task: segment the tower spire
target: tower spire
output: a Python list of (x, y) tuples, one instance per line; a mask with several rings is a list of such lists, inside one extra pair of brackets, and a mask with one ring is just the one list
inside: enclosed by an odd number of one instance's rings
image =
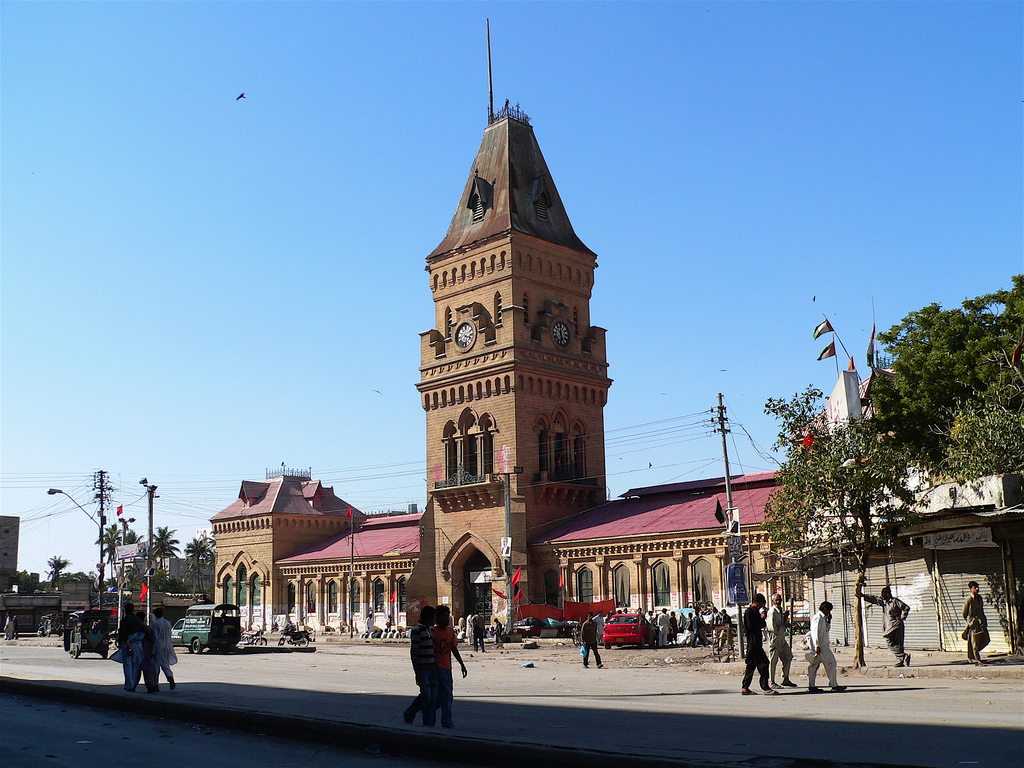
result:
[(487, 54), (488, 76), (489, 99), (488, 114), (488, 124), (493, 121), (494, 112), (493, 107), (493, 90), (492, 79), (491, 56), (490, 38), (489, 29), (489, 17), (486, 21), (487, 37)]

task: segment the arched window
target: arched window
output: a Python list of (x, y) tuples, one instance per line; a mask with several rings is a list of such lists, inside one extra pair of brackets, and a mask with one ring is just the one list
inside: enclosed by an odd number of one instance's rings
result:
[(630, 608), (631, 602), (630, 570), (628, 565), (620, 565), (613, 570), (614, 599), (617, 607), (622, 608)]
[(385, 601), (385, 586), (383, 580), (378, 578), (373, 581), (373, 596), (374, 612), (383, 612), (386, 610)]
[(350, 608), (351, 614), (359, 612), (361, 599), (360, 589), (360, 585), (358, 581), (354, 579), (350, 579)]
[(538, 451), (539, 471), (544, 472), (550, 471), (550, 450), (549, 446), (550, 440), (550, 432), (546, 429), (541, 429), (538, 435)]
[(561, 593), (560, 580), (558, 572), (554, 569), (550, 569), (545, 572), (544, 578), (545, 588), (545, 602), (549, 605), (557, 607), (560, 603)]
[(500, 292), (497, 292), (494, 297), (494, 323), (497, 325), (501, 325), (502, 321), (502, 300)]
[(693, 599), (695, 603), (711, 602), (712, 598), (712, 567), (710, 562), (704, 558), (700, 558), (692, 565), (692, 571)]
[(398, 602), (398, 610), (403, 613), (406, 609), (406, 594), (407, 580), (405, 577), (401, 577), (398, 581), (397, 589), (398, 595), (397, 594)]
[(317, 591), (315, 583), (309, 580), (305, 585), (304, 590), (306, 602), (306, 610), (308, 614), (315, 614), (316, 610), (317, 595)]
[(593, 602), (594, 598), (593, 587), (593, 575), (591, 571), (588, 567), (582, 567), (577, 574), (577, 585), (576, 596), (578, 602)]
[(237, 572), (237, 585), (238, 593), (237, 595), (238, 605), (242, 607), (248, 605), (247, 598), (248, 575), (247, 570), (244, 565), (239, 565)]
[(450, 307), (446, 307), (444, 315), (444, 320), (443, 337), (448, 338), (452, 324), (452, 311)]
[(654, 592), (654, 606), (671, 606), (670, 578), (670, 570), (667, 564), (663, 562), (656, 563), (652, 570), (652, 580)]
[(228, 604), (234, 604), (234, 595), (233, 580), (231, 576), (226, 576), (223, 581), (222, 602)]
[(288, 612), (291, 613), (295, 612), (296, 604), (296, 587), (294, 583), (290, 582), (287, 588), (287, 598)]
[(254, 608), (261, 606), (262, 603), (261, 580), (258, 575), (253, 575), (251, 583), (252, 604)]
[(336, 614), (338, 610), (338, 584), (336, 580), (331, 580), (328, 585), (328, 613)]

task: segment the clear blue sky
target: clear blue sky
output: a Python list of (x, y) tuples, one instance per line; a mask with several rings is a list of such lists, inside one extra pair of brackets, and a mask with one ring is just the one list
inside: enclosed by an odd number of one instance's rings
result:
[(156, 524), (175, 527), (183, 544), (236, 496), (239, 484), (283, 463), (307, 468), (357, 507), (372, 511), (425, 502), (425, 424), (417, 393), (420, 333), (434, 322), (423, 259), (444, 237), (487, 121), (485, 18), (491, 19), (495, 104), (518, 103), (527, 112), (577, 234), (599, 257), (591, 318), (607, 330), (612, 391), (606, 413), (609, 491), (722, 474), (720, 438), (696, 422), (722, 391), (736, 430), (730, 443), (734, 472), (772, 468), (738, 425), (765, 451), (773, 444), (776, 424), (762, 413), (765, 400), (835, 383), (835, 364), (815, 361), (826, 340), (810, 338), (824, 312), (863, 370), (873, 311), (881, 330), (932, 301), (946, 306), (1008, 286), (1024, 266), (1022, 239), (1022, 3), (1, 3), (0, 8), (0, 240), (1, 514), (22, 516), (20, 568), (42, 573), (52, 553), (71, 559), (73, 571), (94, 569), (96, 530), (85, 515), (46, 488), (60, 486), (89, 508), (92, 470), (106, 468), (140, 531), (145, 510), (139, 478), (158, 484)]

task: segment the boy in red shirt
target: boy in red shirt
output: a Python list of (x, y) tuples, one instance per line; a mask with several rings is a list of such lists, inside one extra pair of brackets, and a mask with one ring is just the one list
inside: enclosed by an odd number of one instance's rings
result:
[(443, 605), (436, 608), (436, 626), (434, 630), (434, 641), (438, 680), (438, 704), (441, 710), (441, 727), (454, 728), (452, 716), (453, 690), (452, 655), (459, 662), (463, 678), (467, 677), (468, 673), (457, 647), (457, 637), (451, 625), (450, 607)]

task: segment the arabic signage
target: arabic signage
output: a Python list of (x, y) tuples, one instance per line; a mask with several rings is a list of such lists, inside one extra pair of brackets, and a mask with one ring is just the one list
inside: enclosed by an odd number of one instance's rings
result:
[(738, 535), (727, 536), (727, 544), (730, 557), (733, 561), (739, 560), (743, 555), (742, 537)]
[(750, 602), (747, 584), (747, 567), (746, 563), (733, 563), (726, 566), (727, 583), (728, 591), (728, 602), (737, 605), (748, 605)]
[(140, 557), (144, 558), (146, 555), (146, 546), (144, 541), (135, 543), (122, 545), (117, 546), (115, 550), (116, 560), (126, 560)]
[(978, 527), (976, 528), (958, 529), (923, 535), (922, 546), (927, 549), (942, 550), (976, 547), (999, 547), (992, 539), (991, 529), (987, 527)]

